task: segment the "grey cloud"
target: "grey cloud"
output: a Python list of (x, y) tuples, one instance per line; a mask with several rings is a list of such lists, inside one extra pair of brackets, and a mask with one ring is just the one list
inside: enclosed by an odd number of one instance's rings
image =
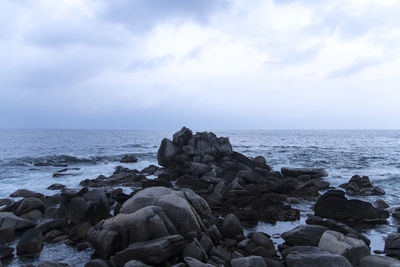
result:
[(198, 0), (194, 1), (182, 0), (161, 0), (157, 1), (141, 0), (133, 0), (129, 1), (123, 0), (116, 0), (114, 1), (106, 1), (102, 14), (102, 17), (114, 22), (122, 24), (134, 32), (145, 32), (149, 30), (159, 23), (165, 21), (176, 21), (180, 19), (191, 19), (204, 24), (217, 8), (226, 8), (229, 3), (225, 0)]

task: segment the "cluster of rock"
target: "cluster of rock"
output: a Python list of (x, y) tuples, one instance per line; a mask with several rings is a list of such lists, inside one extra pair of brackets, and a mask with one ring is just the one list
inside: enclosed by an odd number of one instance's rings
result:
[(360, 177), (359, 175), (354, 175), (349, 181), (349, 182), (342, 185), (340, 186), (345, 189), (347, 194), (351, 196), (367, 196), (380, 195), (384, 195), (385, 191), (377, 186), (373, 186), (368, 176), (364, 176)]
[[(18, 190), (10, 197), (19, 197), (18, 201), (7, 199), (0, 200), (0, 205), (4, 206), (0, 211), (0, 260), (9, 260), (14, 254), (14, 249), (9, 245), (17, 240), (16, 255), (37, 255), (47, 243), (60, 242), (76, 247), (78, 251), (92, 248), (95, 252), (85, 267), (122, 266), (173, 266), (177, 267), (238, 266), (286, 266), (290, 267), (305, 266), (400, 266), (400, 239), (400, 233), (392, 233), (387, 237), (384, 252), (387, 256), (370, 255), (370, 240), (360, 233), (360, 229), (385, 222), (390, 215), (384, 202), (374, 204), (356, 199), (349, 199), (344, 195), (365, 195), (378, 194), (382, 191), (368, 183), (369, 179), (354, 176), (344, 187), (347, 191), (329, 190), (320, 196), (320, 189), (329, 189), (329, 183), (322, 179), (328, 175), (324, 169), (282, 168), (280, 172), (271, 170), (264, 157), (249, 158), (233, 150), (228, 138), (219, 138), (211, 133), (192, 133), (187, 127), (173, 135), (173, 140), (163, 139), (157, 156), (160, 167), (151, 165), (141, 171), (118, 167), (110, 177), (100, 175), (97, 179), (81, 181), (81, 190), (66, 189), (62, 184), (55, 184), (48, 188), (62, 191), (51, 196), (47, 196), (26, 190)], [(268, 234), (259, 232), (244, 234), (242, 225), (255, 224), (259, 221), (269, 222), (298, 220), (301, 212), (288, 204), (299, 199), (316, 200), (313, 214), (309, 214), (306, 223), (280, 235), (286, 242), (277, 246)], [(136, 189), (130, 195), (126, 195), (118, 186), (128, 186)], [(38, 266), (68, 266), (62, 263), (47, 262)], [(136, 158), (128, 156), (123, 162), (135, 162)], [(149, 175), (158, 177), (149, 180)]]

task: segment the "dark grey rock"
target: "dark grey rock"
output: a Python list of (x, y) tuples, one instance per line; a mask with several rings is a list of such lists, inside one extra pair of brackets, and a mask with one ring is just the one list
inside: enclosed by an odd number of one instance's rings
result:
[(15, 231), (21, 230), (29, 228), (35, 227), (35, 224), (29, 220), (24, 219), (17, 216), (10, 212), (0, 212), (0, 230), (11, 228)]
[(38, 225), (34, 228), (38, 229), (44, 234), (50, 231), (51, 230), (56, 229), (60, 230), (63, 229), (68, 226), (68, 222), (63, 218), (59, 218), (61, 219), (48, 219), (43, 221)]
[(25, 198), (36, 197), (43, 197), (43, 194), (42, 194), (25, 189), (19, 189), (10, 195), (10, 197), (20, 197)]
[(138, 160), (135, 156), (131, 155), (124, 155), (120, 161), (122, 163), (136, 163)]
[(318, 246), (320, 239), (322, 235), (328, 228), (322, 226), (316, 225), (300, 225), (289, 231), (282, 233), (281, 237), (289, 244), (292, 246)]
[(168, 167), (175, 162), (175, 157), (176, 156), (181, 153), (181, 148), (179, 147), (174, 143), (165, 137), (162, 141), (159, 149), (157, 155), (158, 164), (165, 167)]
[(126, 263), (125, 263), (124, 267), (151, 267), (151, 266), (144, 263), (140, 261), (134, 260), (132, 260), (130, 261)]
[(364, 176), (360, 177), (359, 175), (354, 175), (344, 187), (346, 191), (346, 194), (353, 196), (356, 195), (364, 196), (379, 195), (384, 195), (385, 191), (382, 189), (373, 185), (370, 180), (368, 176)]
[(400, 257), (400, 233), (390, 233), (385, 240), (385, 250), (384, 248), (385, 253), (389, 256)]
[(185, 257), (184, 259), (184, 263), (185, 262), (187, 266), (192, 267), (214, 267), (214, 265), (210, 264), (204, 263), (194, 258), (190, 257)]
[(102, 259), (93, 259), (91, 260), (84, 265), (84, 267), (110, 267), (110, 264), (106, 261)]
[(251, 256), (247, 257), (232, 259), (231, 262), (232, 267), (267, 267), (266, 263), (265, 262), (262, 257), (258, 256)]
[(275, 247), (273, 243), (269, 237), (265, 234), (261, 232), (255, 232), (251, 237), (251, 241), (255, 243), (255, 244), (264, 248), (268, 250), (268, 251), (272, 251), (275, 252)]
[(205, 260), (207, 258), (207, 254), (206, 252), (198, 240), (195, 238), (192, 242), (186, 245), (182, 252), (182, 256), (185, 257), (189, 257), (194, 258), (201, 261)]
[(31, 197), (23, 200), (17, 209), (15, 213), (19, 216), (33, 210), (37, 209), (44, 213), (46, 206), (44, 202), (37, 198)]
[(7, 247), (7, 246), (0, 245), (0, 260), (5, 259), (11, 257), (14, 251), (15, 250), (11, 247)]
[(326, 169), (318, 168), (292, 168), (282, 167), (281, 170), (282, 175), (288, 177), (294, 177), (294, 178), (298, 177), (302, 175), (308, 175), (312, 177), (324, 177), (328, 176), (328, 173), (324, 170)]
[(19, 241), (16, 248), (18, 256), (19, 255), (32, 254), (37, 253), (41, 251), (43, 247), (42, 234), (38, 229), (31, 229), (24, 232)]
[(223, 224), (221, 228), (221, 234), (226, 237), (235, 238), (243, 236), (243, 232), (239, 219), (233, 214), (228, 214), (224, 219)]
[(179, 146), (182, 146), (180, 147), (187, 145), (189, 140), (192, 138), (193, 134), (191, 130), (185, 127), (183, 127), (180, 131), (176, 132), (173, 136), (173, 142)]
[(383, 256), (371, 255), (365, 257), (360, 260), (360, 264), (359, 267), (400, 267), (400, 261), (396, 259), (389, 257)]
[(352, 267), (352, 265), (345, 257), (335, 254), (330, 253), (321, 249), (317, 247), (311, 246), (299, 246), (290, 248), (290, 251), (286, 254), (285, 261), (288, 267), (322, 267), (320, 266), (329, 267)]

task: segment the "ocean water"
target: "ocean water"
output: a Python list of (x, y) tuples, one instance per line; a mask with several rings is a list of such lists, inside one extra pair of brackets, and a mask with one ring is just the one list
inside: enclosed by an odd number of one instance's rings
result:
[[(79, 187), (79, 182), (84, 179), (92, 179), (101, 174), (110, 175), (116, 166), (121, 165), (131, 168), (141, 169), (151, 164), (157, 164), (156, 155), (161, 140), (165, 137), (172, 138), (173, 131), (104, 130), (0, 130), (0, 198), (5, 198), (17, 189), (24, 188), (47, 194), (54, 194), (45, 188), (54, 183), (61, 183), (69, 187)], [(396, 207), (400, 205), (400, 130), (261, 130), (259, 131), (214, 131), (219, 136), (229, 137), (234, 149), (248, 156), (262, 155), (275, 170), (279, 170), (282, 166), (324, 168), (328, 171), (329, 175), (326, 179), (335, 187), (347, 181), (356, 174), (369, 176), (374, 184), (386, 190), (386, 195), (381, 197), (391, 206)], [(383, 238), (390, 232), (395, 230), (398, 225), (397, 221), (390, 219), (389, 225), (380, 226), (366, 233), (372, 241), (372, 249), (383, 249)], [(260, 224), (257, 228), (271, 234), (280, 233), (294, 227), (297, 223), (277, 223), (276, 225)], [(58, 164), (67, 164), (69, 168), (79, 168), (79, 170), (70, 171), (68, 176), (53, 178), (53, 173), (64, 168), (48, 166), (35, 168), (34, 164), (43, 162)], [(133, 154), (139, 159), (138, 163), (120, 164), (119, 159), (126, 154)], [(303, 211), (302, 222), (306, 213), (312, 211), (311, 207), (312, 203), (303, 202), (295, 206)], [(376, 197), (363, 198), (373, 202)]]

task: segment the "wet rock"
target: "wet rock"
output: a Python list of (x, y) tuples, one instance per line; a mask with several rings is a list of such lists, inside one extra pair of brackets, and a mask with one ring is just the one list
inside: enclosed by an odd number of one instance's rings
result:
[(51, 230), (44, 235), (43, 238), (44, 241), (51, 242), (57, 238), (58, 237), (64, 234), (63, 232), (59, 230), (54, 229), (52, 230)]
[(122, 249), (125, 249), (130, 244), (136, 242), (144, 241), (176, 234), (177, 232), (172, 222), (165, 214), (161, 207), (153, 206), (148, 206), (133, 213), (125, 214), (121, 213), (111, 218), (101, 222), (97, 225), (89, 230), (88, 235), (89, 239), (96, 250), (102, 255), (110, 255)]
[(255, 232), (251, 237), (251, 241), (255, 243), (258, 246), (260, 246), (268, 250), (270, 253), (275, 254), (275, 247), (273, 243), (269, 237), (265, 234), (261, 232)]
[(346, 194), (353, 196), (358, 195), (363, 196), (380, 195), (384, 195), (385, 191), (379, 187), (373, 186), (368, 176), (364, 176), (360, 177), (359, 175), (355, 175), (350, 179), (348, 183), (344, 185), (344, 189), (346, 190)]
[(29, 228), (35, 227), (35, 224), (29, 220), (28, 220), (21, 218), (10, 212), (0, 212), (0, 230), (11, 228), (15, 231), (23, 230)]
[(65, 188), (65, 185), (57, 183), (53, 184), (46, 188), (49, 190), (61, 190)]
[(243, 236), (243, 232), (239, 219), (233, 214), (228, 214), (224, 219), (223, 226), (222, 224), (221, 230), (221, 234), (226, 237), (235, 238), (239, 238)]
[(124, 267), (151, 267), (151, 266), (144, 263), (140, 261), (134, 260), (132, 260), (124, 264)]
[(239, 258), (235, 259), (232, 259), (231, 262), (232, 267), (267, 267), (266, 263), (265, 262), (262, 257), (258, 256), (250, 256), (248, 257)]
[(364, 257), (360, 261), (360, 267), (400, 267), (400, 261), (396, 259), (389, 257), (383, 256), (372, 255)]
[(320, 266), (329, 267), (352, 267), (352, 265), (345, 257), (325, 251), (317, 247), (311, 246), (299, 246), (291, 248), (285, 252), (285, 261), (288, 267), (305, 267), (303, 266), (312, 267), (322, 267)]
[(77, 243), (76, 247), (77, 251), (80, 251), (78, 252), (85, 250), (90, 247), (90, 246), (89, 242), (85, 241), (82, 241), (82, 242)]
[(389, 206), (385, 201), (381, 199), (377, 199), (376, 201), (375, 199), (374, 206), (377, 208), (385, 209), (389, 208)]
[(296, 178), (303, 175), (308, 175), (311, 177), (324, 177), (328, 176), (328, 173), (324, 170), (326, 169), (318, 168), (292, 168), (282, 167), (281, 170), (282, 175), (288, 177), (292, 177)]
[(10, 199), (0, 199), (0, 207), (3, 206), (7, 206), (13, 203), (14, 201)]
[(181, 252), (184, 247), (184, 240), (182, 236), (178, 235), (169, 236), (157, 239), (141, 242), (133, 243), (128, 247), (124, 250), (117, 253), (111, 257), (111, 261), (113, 265), (118, 267), (123, 265), (127, 262), (131, 260), (138, 260), (142, 261), (147, 264), (151, 264), (155, 265), (164, 262), (170, 258), (176, 256), (181, 253)]
[[(167, 216), (172, 222), (175, 227), (180, 234), (184, 235), (189, 232), (193, 231), (198, 232), (205, 230), (205, 227), (201, 219), (212, 218), (211, 211), (206, 201), (190, 190), (175, 191), (164, 187), (152, 187), (140, 191), (124, 203), (121, 209), (120, 213), (132, 213), (144, 207), (153, 205), (161, 207)], [(185, 217), (185, 221), (181, 219)]]
[(43, 221), (38, 225), (35, 228), (39, 230), (44, 234), (50, 231), (51, 230), (56, 229), (60, 230), (65, 228), (66, 226), (67, 228), (68, 222), (63, 218), (59, 218), (61, 219), (48, 219)]
[(43, 247), (42, 234), (38, 229), (32, 229), (25, 231), (18, 243), (16, 248), (18, 256), (19, 255), (32, 254), (37, 253), (41, 251)]
[(149, 166), (143, 169), (142, 169), (140, 173), (150, 175), (154, 175), (159, 168), (160, 167), (158, 167), (154, 165), (149, 165)]
[(320, 197), (316, 203), (314, 207), (315, 215), (323, 217), (335, 219), (343, 222), (352, 223), (357, 223), (361, 222), (368, 223), (386, 223), (386, 220), (389, 216), (389, 212), (385, 210), (373, 207), (371, 203), (355, 199), (348, 200), (345, 196), (344, 192), (340, 190), (330, 190)]
[(131, 155), (124, 155), (120, 161), (122, 163), (136, 163), (138, 160), (135, 156)]
[(1, 260), (11, 257), (14, 251), (15, 250), (11, 247), (7, 247), (7, 246), (0, 245), (0, 260)]
[(10, 197), (18, 197), (27, 198), (34, 197), (38, 198), (43, 197), (43, 194), (38, 193), (25, 189), (19, 189), (10, 195)]
[(341, 233), (334, 231), (329, 230), (325, 231), (321, 238), (318, 246), (322, 249), (333, 253), (341, 255), (347, 258), (352, 264), (358, 266), (360, 259), (366, 256), (370, 255), (370, 248), (366, 245), (364, 241), (357, 239), (345, 236)]
[(390, 233), (385, 240), (385, 250), (384, 248), (385, 253), (389, 256), (398, 257), (400, 258), (400, 233)]
[(316, 225), (300, 225), (289, 231), (282, 233), (281, 237), (290, 245), (293, 246), (318, 246), (320, 239), (323, 234), (328, 228), (322, 226)]

